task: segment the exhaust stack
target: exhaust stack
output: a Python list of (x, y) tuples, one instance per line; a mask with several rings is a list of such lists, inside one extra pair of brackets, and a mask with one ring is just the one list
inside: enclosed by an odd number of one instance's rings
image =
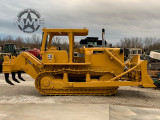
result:
[(103, 27), (102, 32), (102, 47), (105, 47), (105, 29)]

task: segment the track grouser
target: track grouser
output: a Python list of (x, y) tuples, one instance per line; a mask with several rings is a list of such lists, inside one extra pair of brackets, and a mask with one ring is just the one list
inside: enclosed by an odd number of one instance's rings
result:
[[(124, 61), (124, 50), (121, 48), (94, 47), (84, 48), (86, 47), (78, 48), (75, 52), (74, 41), (74, 36), (84, 36), (88, 35), (88, 29), (84, 28), (85, 29), (49, 29), (43, 28), (43, 36), (40, 55), (42, 55), (42, 60), (37, 59), (35, 56), (27, 52), (22, 53), (16, 57), (12, 57), (6, 56), (3, 63), (3, 72), (5, 75), (5, 81), (11, 85), (15, 85), (9, 79), (9, 74), (12, 74), (13, 81), (19, 83), (15, 76), (17, 73), (19, 79), (24, 80), (21, 76), (21, 71), (23, 71), (31, 76), (35, 81), (35, 86), (38, 91), (42, 94), (49, 95), (110, 95), (115, 94), (119, 86), (135, 86), (152, 87), (156, 87), (153, 82), (153, 81), (147, 73), (147, 61), (141, 61), (139, 55), (135, 56), (130, 60)], [(65, 50), (57, 50), (57, 47), (52, 46), (53, 38), (53, 37), (57, 36), (68, 36), (69, 40), (69, 53)], [(78, 53), (80, 56), (74, 56), (74, 52)]]

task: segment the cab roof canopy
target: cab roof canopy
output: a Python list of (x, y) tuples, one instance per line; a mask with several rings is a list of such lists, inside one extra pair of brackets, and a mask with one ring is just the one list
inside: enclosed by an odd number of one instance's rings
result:
[(47, 32), (49, 34), (53, 34), (55, 36), (68, 36), (69, 33), (73, 33), (75, 37), (76, 36), (84, 36), (88, 35), (88, 29), (85, 28), (81, 29), (49, 29), (43, 28), (42, 30), (43, 32)]

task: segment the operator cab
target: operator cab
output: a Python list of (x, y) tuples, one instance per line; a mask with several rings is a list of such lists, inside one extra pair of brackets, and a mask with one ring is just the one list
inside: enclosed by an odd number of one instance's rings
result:
[[(46, 28), (42, 29), (43, 31), (43, 38), (42, 43), (41, 50), (40, 54), (42, 55), (42, 62), (45, 64), (64, 64), (69, 63), (71, 64), (75, 62), (74, 59), (74, 36), (84, 36), (88, 35), (88, 29), (84, 28), (85, 29), (47, 29)], [(68, 36), (69, 40), (69, 56), (66, 50), (58, 50), (54, 47), (52, 47), (53, 36), (54, 37), (56, 36)]]

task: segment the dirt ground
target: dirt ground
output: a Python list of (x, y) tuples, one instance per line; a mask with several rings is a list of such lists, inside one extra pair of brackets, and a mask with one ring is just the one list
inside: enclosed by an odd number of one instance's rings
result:
[(44, 103), (69, 104), (73, 103), (86, 104), (112, 104), (117, 105), (134, 106), (147, 107), (156, 108), (160, 108), (159, 99), (160, 101), (160, 90), (156, 90), (152, 88), (148, 88), (128, 87), (120, 87), (117, 92), (115, 96), (46, 96), (42, 95), (38, 92), (36, 90), (34, 86), (34, 80), (26, 74), (25, 73), (21, 75), (26, 81), (27, 82), (21, 81), (20, 82), (22, 83), (15, 83), (14, 87), (10, 85), (5, 82), (3, 74), (0, 74), (0, 103)]

